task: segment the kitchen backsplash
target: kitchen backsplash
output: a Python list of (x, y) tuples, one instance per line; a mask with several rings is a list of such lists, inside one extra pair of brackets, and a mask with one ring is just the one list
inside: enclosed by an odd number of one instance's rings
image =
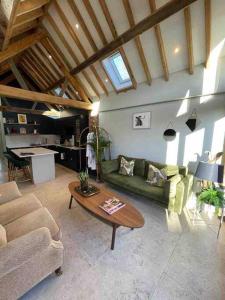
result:
[(31, 145), (32, 144), (55, 144), (57, 140), (58, 141), (60, 140), (60, 136), (56, 135), (23, 135), (13, 136), (7, 135), (5, 136), (6, 142), (6, 147), (12, 148), (17, 147), (27, 147)]

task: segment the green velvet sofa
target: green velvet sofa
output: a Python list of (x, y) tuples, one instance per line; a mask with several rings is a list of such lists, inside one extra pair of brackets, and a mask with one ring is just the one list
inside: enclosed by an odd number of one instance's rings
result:
[[(121, 155), (116, 159), (101, 162), (101, 167), (102, 179), (107, 182), (114, 185), (125, 189), (129, 191), (165, 204), (169, 211), (174, 212), (181, 214), (182, 210), (186, 203), (192, 192), (193, 179), (193, 175), (189, 174), (187, 167), (182, 167), (174, 165), (168, 165), (154, 162), (143, 159), (137, 158), (133, 158), (124, 156), (126, 160), (135, 159), (134, 176), (126, 176), (118, 174), (121, 156)], [(153, 165), (159, 169), (166, 168), (167, 172), (167, 179), (163, 187), (153, 186), (146, 182), (149, 164)]]

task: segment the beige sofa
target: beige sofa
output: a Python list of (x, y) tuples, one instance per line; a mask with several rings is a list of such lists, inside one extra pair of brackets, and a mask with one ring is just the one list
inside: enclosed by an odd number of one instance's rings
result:
[(61, 268), (63, 261), (63, 246), (60, 240), (60, 230), (52, 216), (47, 209), (43, 207), (40, 201), (36, 198), (34, 194), (30, 194), (22, 196), (15, 182), (11, 182), (0, 185), (0, 299), (8, 300), (17, 299), (55, 270), (57, 275), (61, 274)]

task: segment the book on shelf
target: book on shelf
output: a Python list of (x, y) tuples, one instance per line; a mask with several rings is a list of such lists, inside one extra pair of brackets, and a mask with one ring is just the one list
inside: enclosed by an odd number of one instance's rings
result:
[(118, 199), (114, 197), (112, 198), (111, 198), (107, 200), (106, 200), (98, 206), (102, 209), (107, 213), (110, 215), (111, 215), (120, 209), (125, 206), (125, 203), (124, 203)]

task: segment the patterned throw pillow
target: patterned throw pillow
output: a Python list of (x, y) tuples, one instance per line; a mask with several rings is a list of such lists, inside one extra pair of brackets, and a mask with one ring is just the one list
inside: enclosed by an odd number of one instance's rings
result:
[(146, 182), (152, 185), (158, 186), (161, 187), (163, 186), (167, 178), (167, 177), (163, 169), (160, 170), (154, 166), (150, 164), (149, 165), (149, 166), (147, 178)]
[(127, 176), (133, 176), (133, 172), (134, 168), (135, 160), (128, 161), (123, 157), (121, 157), (120, 165), (119, 174)]

